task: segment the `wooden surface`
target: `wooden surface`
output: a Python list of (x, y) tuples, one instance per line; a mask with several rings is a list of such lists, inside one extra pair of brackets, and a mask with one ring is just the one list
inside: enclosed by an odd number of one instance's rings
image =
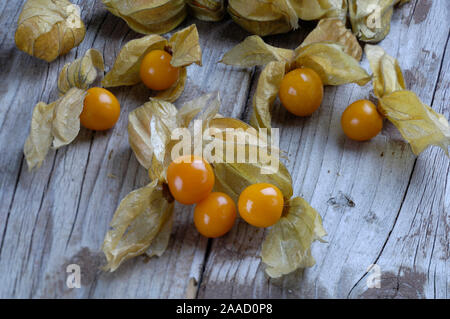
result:
[[(0, 1), (0, 297), (27, 298), (136, 298), (236, 298), (240, 297), (283, 298), (448, 298), (450, 290), (449, 236), (450, 228), (450, 188), (449, 161), (441, 149), (431, 148), (416, 158), (391, 124), (387, 124), (379, 136), (367, 143), (353, 142), (344, 137), (340, 125), (340, 114), (351, 101), (369, 96), (370, 85), (361, 88), (356, 85), (326, 88), (323, 106), (310, 119), (294, 118), (276, 104), (273, 126), (281, 128), (281, 148), (289, 153), (286, 163), (295, 183), (295, 194), (305, 197), (323, 216), (328, 244), (313, 244), (313, 254), (317, 262), (314, 267), (276, 280), (268, 280), (258, 256), (265, 230), (253, 228), (240, 221), (226, 237), (209, 241), (199, 236), (193, 225), (191, 208), (176, 207), (176, 220), (168, 249), (162, 257), (149, 260), (137, 258), (125, 264), (112, 275), (99, 270), (105, 261), (100, 249), (109, 222), (120, 200), (130, 191), (146, 184), (149, 179), (129, 148), (126, 128), (128, 113), (148, 99), (148, 92), (142, 85), (113, 89), (121, 102), (123, 113), (115, 128), (104, 134), (83, 129), (73, 145), (50, 152), (41, 168), (31, 173), (27, 169), (22, 150), (29, 128), (33, 106), (39, 101), (51, 101), (57, 98), (56, 78), (62, 66), (93, 47), (103, 52), (107, 68), (111, 67), (121, 47), (126, 41), (138, 37), (123, 21), (107, 12), (99, 1), (78, 1), (87, 30), (86, 38), (79, 47), (50, 64), (33, 58), (16, 49), (13, 38), (17, 19), (24, 1)], [(408, 86), (426, 103), (449, 118), (450, 74), (449, 26), (450, 2), (446, 0), (413, 0), (394, 13), (390, 34), (381, 44), (390, 54), (398, 58), (405, 73)], [(195, 22), (199, 30), (203, 52), (203, 67), (193, 66), (188, 69), (188, 85), (177, 105), (204, 92), (221, 91), (223, 114), (246, 119), (260, 69), (238, 69), (217, 63), (225, 52), (249, 35), (228, 19), (220, 23), (208, 23), (189, 18), (180, 28)], [(303, 23), (300, 30), (284, 35), (266, 37), (270, 44), (294, 49), (315, 24)], [(82, 286), (79, 290), (66, 288), (66, 265), (80, 264)], [(366, 284), (368, 266), (378, 264), (382, 270), (381, 289), (369, 289)]]

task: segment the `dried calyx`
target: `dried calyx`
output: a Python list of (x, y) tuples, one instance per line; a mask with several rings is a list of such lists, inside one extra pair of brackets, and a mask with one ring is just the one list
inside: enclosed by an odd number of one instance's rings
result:
[(230, 65), (235, 65), (245, 67), (264, 66), (259, 79), (253, 101), (253, 110), (251, 118), (251, 124), (256, 127), (271, 129), (271, 109), (278, 94), (281, 82), (286, 73), (301, 66), (314, 70), (320, 77), (323, 85), (339, 85), (349, 83), (356, 83), (363, 86), (370, 81), (370, 75), (358, 64), (361, 57), (362, 50), (355, 37), (338, 18), (322, 20), (316, 28), (310, 33), (302, 44), (295, 50), (290, 50), (278, 48), (268, 45), (259, 36), (251, 36), (225, 54), (221, 62)]
[[(166, 183), (166, 172), (170, 163), (174, 143), (171, 139), (171, 133), (177, 126), (193, 130), (194, 119), (202, 119), (203, 130), (210, 129), (215, 132), (209, 139), (203, 141), (202, 151), (205, 152), (218, 142), (224, 147), (230, 145), (235, 149), (240, 146), (233, 139), (229, 139), (225, 133), (229, 128), (240, 129), (236, 134), (248, 134), (244, 132), (251, 127), (247, 124), (234, 118), (225, 118), (219, 115), (220, 101), (217, 94), (207, 94), (187, 103), (178, 110), (173, 104), (157, 99), (152, 99), (144, 105), (130, 113), (128, 130), (130, 144), (138, 160), (148, 171), (152, 182), (128, 195), (123, 199), (115, 213), (102, 248), (108, 260), (105, 270), (114, 271), (126, 260), (145, 253), (150, 256), (161, 255), (169, 244), (173, 214), (173, 205), (171, 198), (163, 195)], [(303, 198), (293, 196), (291, 175), (280, 162), (278, 169), (266, 174), (260, 174), (263, 163), (228, 163), (224, 158), (220, 161), (209, 161), (213, 167), (216, 182), (213, 190), (228, 194), (235, 202), (247, 186), (258, 183), (271, 183), (279, 188), (287, 203), (282, 217), (272, 228), (263, 243), (261, 256), (263, 262), (267, 265), (266, 272), (270, 277), (279, 277), (300, 268), (309, 267), (315, 263), (311, 253), (311, 244), (326, 235), (320, 215)], [(271, 146), (260, 142), (258, 138), (247, 147), (266, 148)]]
[(132, 40), (125, 44), (119, 53), (111, 70), (105, 76), (102, 82), (103, 87), (129, 86), (135, 85), (141, 82), (139, 70), (143, 59), (150, 52), (154, 50), (167, 50), (172, 53), (171, 65), (180, 68), (180, 75), (177, 82), (173, 86), (166, 90), (158, 92), (156, 96), (161, 99), (172, 102), (176, 100), (183, 92), (187, 76), (186, 67), (194, 63), (201, 66), (202, 52), (199, 43), (199, 37), (197, 29), (194, 24), (173, 34), (169, 40), (159, 35), (149, 35), (138, 39)]
[(24, 6), (18, 20), (18, 26), (15, 35), (15, 41), (18, 48), (23, 51), (31, 55), (49, 62), (55, 60), (58, 56), (66, 54), (73, 48), (79, 45), (84, 38), (86, 29), (80, 16), (80, 8), (66, 0), (28, 0)]

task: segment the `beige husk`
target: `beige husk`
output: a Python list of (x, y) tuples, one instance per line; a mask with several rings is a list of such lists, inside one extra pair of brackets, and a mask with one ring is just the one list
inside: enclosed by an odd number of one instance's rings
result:
[(49, 62), (55, 60), (58, 56), (66, 54), (73, 48), (79, 45), (85, 37), (85, 27), (81, 19), (79, 7), (66, 0), (28, 0), (24, 6), (18, 20), (18, 26), (15, 35), (15, 41), (18, 48), (23, 51), (31, 55)]
[(325, 242), (322, 238), (327, 235), (322, 223), (322, 219), (315, 209), (310, 206), (305, 200), (299, 197), (295, 197), (290, 199), (287, 203), (284, 213), (279, 222), (271, 228), (262, 245), (261, 256), (262, 260), (266, 265), (266, 273), (273, 278), (277, 278), (290, 273), (300, 268), (306, 268), (311, 267), (316, 263), (311, 253), (311, 245), (315, 240)]
[(436, 112), (430, 107), (422, 102), (415, 93), (407, 90), (403, 76), (398, 61), (394, 58), (386, 53), (381, 47), (372, 45), (366, 45), (365, 52), (368, 58), (373, 74), (373, 87), (374, 93), (379, 99), (379, 103), (378, 107), (380, 112), (397, 127), (401, 134), (410, 145), (414, 154), (418, 155), (431, 145), (435, 145), (441, 147), (448, 156), (448, 150), (450, 143), (450, 129), (448, 121), (443, 115)]
[[(170, 163), (176, 147), (171, 137), (175, 127), (187, 129), (195, 135), (195, 119), (202, 120), (201, 132), (209, 137), (201, 145), (202, 154), (213, 166), (216, 181), (214, 190), (224, 192), (236, 200), (242, 190), (251, 184), (265, 182), (271, 183), (280, 188), (287, 203), (283, 217), (273, 228), (264, 242), (262, 258), (268, 267), (266, 271), (272, 278), (294, 271), (299, 268), (312, 266), (314, 262), (310, 251), (312, 242), (319, 240), (326, 234), (322, 226), (321, 216), (301, 198), (291, 199), (293, 193), (291, 176), (283, 164), (279, 163), (278, 170), (273, 170), (266, 174), (261, 174), (262, 163), (237, 163), (223, 162), (225, 152), (220, 153), (208, 153), (216, 143), (221, 142), (222, 147), (231, 146), (236, 153), (243, 145), (230, 139), (226, 132), (227, 128), (238, 129), (237, 137), (249, 134), (254, 137), (245, 144), (246, 152), (251, 148), (268, 150), (267, 136), (262, 132), (258, 133), (247, 124), (236, 119), (221, 117), (218, 113), (220, 102), (218, 94), (205, 95), (187, 103), (178, 110), (170, 103), (156, 99), (151, 100), (130, 114), (128, 130), (131, 147), (139, 162), (148, 170), (153, 182), (146, 186), (126, 196), (115, 213), (110, 229), (105, 238), (103, 249), (108, 261), (105, 269), (113, 271), (123, 262), (128, 259), (144, 253), (150, 256), (161, 255), (166, 248), (170, 237), (172, 209), (170, 196), (164, 192), (167, 167)], [(301, 245), (301, 249), (294, 262), (290, 259), (276, 257), (292, 253), (292, 249)], [(289, 236), (284, 236), (284, 226), (289, 232)], [(270, 152), (280, 151), (271, 147)]]
[(222, 20), (225, 14), (225, 7), (224, 0), (187, 0), (187, 4), (189, 7), (191, 14), (198, 19), (205, 21), (218, 21)]
[(298, 17), (289, 0), (274, 0), (270, 1), (260, 0), (228, 0), (228, 12), (234, 21), (249, 32), (262, 36), (273, 34), (284, 33), (298, 28)]
[(147, 34), (161, 34), (169, 32), (175, 28), (186, 18), (187, 10), (185, 0), (143, 0), (131, 2), (127, 0), (102, 0), (103, 3), (111, 13), (125, 20), (129, 27), (138, 33)]
[(171, 102), (175, 101), (183, 92), (187, 76), (185, 68), (194, 63), (201, 65), (202, 54), (199, 42), (198, 30), (194, 24), (173, 34), (171, 38), (167, 41), (164, 37), (157, 35), (149, 35), (138, 39), (132, 40), (125, 44), (119, 53), (111, 70), (107, 73), (102, 81), (102, 86), (107, 87), (128, 86), (135, 85), (141, 82), (139, 71), (141, 63), (146, 54), (154, 50), (168, 50), (172, 52), (172, 57), (171, 64), (176, 67), (181, 67), (180, 76), (177, 82), (170, 88), (164, 91), (157, 92), (156, 97)]
[(329, 42), (341, 44), (344, 48), (344, 52), (357, 60), (361, 60), (362, 54), (362, 49), (353, 33), (345, 27), (345, 24), (339, 19), (337, 18), (321, 19), (315, 29), (311, 32), (307, 36), (302, 43), (300, 47), (302, 47), (312, 43), (319, 42)]
[(371, 43), (375, 43), (380, 41), (386, 37), (390, 30), (390, 24), (395, 4), (402, 4), (408, 2), (409, 0), (349, 0), (349, 9), (350, 21), (352, 25), (353, 33), (362, 41)]
[(299, 18), (303, 20), (315, 20), (327, 18), (337, 18), (344, 22), (346, 21), (347, 11), (347, 0), (289, 0), (297, 13)]
[(318, 23), (317, 27), (312, 31), (301, 45), (295, 50), (290, 50), (278, 48), (268, 45), (258, 36), (250, 36), (225, 54), (221, 62), (230, 65), (245, 67), (264, 66), (259, 79), (253, 101), (253, 110), (250, 121), (251, 125), (258, 128), (271, 128), (271, 110), (278, 93), (281, 82), (286, 73), (296, 68), (305, 67), (313, 69), (320, 77), (324, 85), (339, 85), (349, 83), (356, 83), (361, 86), (369, 82), (371, 78), (359, 64), (358, 60), (361, 56), (362, 50), (353, 34), (337, 19), (326, 19)]
[(86, 92), (77, 88), (71, 88), (67, 93), (56, 101), (48, 105), (44, 102), (40, 102), (34, 107), (30, 128), (30, 132), (24, 146), (24, 154), (30, 171), (35, 167), (39, 168), (44, 160), (52, 144), (55, 149), (70, 144), (76, 137), (80, 129), (80, 122), (79, 117), (83, 107), (83, 103)]
[(104, 63), (102, 54), (98, 51), (94, 49), (89, 49), (84, 56), (70, 63), (65, 64), (58, 78), (58, 88), (60, 95), (64, 95), (70, 88), (75, 87), (82, 89), (88, 89), (91, 84), (95, 81), (98, 75), (97, 70), (104, 71)]

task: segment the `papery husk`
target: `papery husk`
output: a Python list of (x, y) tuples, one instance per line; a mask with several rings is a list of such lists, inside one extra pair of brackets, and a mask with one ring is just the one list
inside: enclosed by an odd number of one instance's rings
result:
[(111, 70), (107, 73), (102, 81), (102, 85), (105, 87), (128, 86), (135, 85), (141, 82), (140, 73), (140, 66), (144, 58), (150, 51), (157, 50), (166, 50), (171, 51), (172, 55), (171, 64), (175, 67), (180, 67), (180, 75), (178, 81), (169, 89), (155, 93), (155, 97), (171, 102), (175, 101), (183, 92), (187, 75), (185, 68), (194, 63), (201, 65), (202, 57), (202, 52), (199, 43), (199, 38), (197, 29), (195, 25), (191, 25), (173, 34), (169, 41), (158, 35), (150, 35), (137, 39), (129, 41), (121, 50)]
[(104, 71), (104, 63), (102, 54), (97, 50), (93, 49), (89, 49), (84, 56), (70, 63), (65, 64), (59, 75), (58, 82), (58, 88), (60, 95), (64, 95), (68, 90), (74, 87), (86, 90), (96, 79), (98, 75), (97, 70)]
[[(289, 199), (293, 193), (291, 176), (285, 166), (281, 163), (276, 167), (272, 173), (267, 172), (264, 174), (261, 173), (266, 165), (259, 161), (256, 163), (227, 163), (224, 157), (220, 163), (211, 163), (214, 169), (215, 177), (215, 183), (214, 190), (226, 193), (237, 202), (240, 194), (246, 187), (256, 183), (270, 183), (278, 187), (283, 194), (284, 198)], [(223, 132), (221, 136), (216, 133), (213, 138), (221, 138), (224, 142), (224, 147), (226, 148), (229, 143), (234, 144), (235, 156), (239, 144), (233, 140), (228, 140), (225, 131), (227, 128), (238, 129), (242, 129), (242, 135), (251, 134), (252, 131), (247, 131), (251, 126), (239, 120), (230, 118), (214, 118), (209, 124), (209, 128), (216, 129), (220, 132)], [(245, 149), (247, 156), (250, 148), (254, 147), (259, 152), (262, 146), (271, 152), (281, 152), (272, 148), (267, 136), (266, 137), (262, 131), (257, 133), (254, 141), (247, 141), (247, 145)], [(222, 154), (225, 156), (225, 148)]]
[(383, 48), (379, 46), (366, 44), (365, 48), (365, 52), (371, 68), (373, 72), (373, 88), (375, 96), (380, 98), (387, 94), (389, 94), (401, 90), (406, 90), (406, 84), (401, 69), (397, 60), (391, 56), (387, 54)]
[(70, 144), (77, 136), (80, 129), (80, 121), (79, 117), (83, 108), (84, 99), (86, 92), (77, 88), (71, 88), (67, 93), (56, 101), (48, 105), (44, 102), (40, 102), (34, 107), (29, 136), (28, 136), (24, 146), (24, 153), (28, 166), (29, 170), (40, 167), (48, 152), (52, 143), (54, 148), (58, 148)]
[(170, 88), (166, 90), (160, 92), (156, 94), (155, 98), (156, 98), (167, 101), (168, 102), (174, 102), (180, 97), (184, 90), (187, 78), (187, 68), (185, 67), (181, 67), (180, 70), (179, 77), (175, 84)]
[[(221, 117), (218, 113), (220, 102), (219, 95), (213, 93), (202, 96), (183, 105), (178, 112), (172, 104), (154, 99), (130, 114), (129, 135), (133, 150), (141, 163), (146, 167), (150, 167), (149, 174), (154, 181), (144, 188), (131, 193), (123, 200), (116, 213), (111, 225), (112, 229), (105, 238), (104, 250), (108, 260), (107, 270), (114, 271), (122, 261), (146, 252), (149, 256), (160, 256), (167, 247), (170, 237), (171, 219), (167, 218), (162, 221), (169, 207), (164, 193), (157, 196), (164, 205), (161, 215), (156, 216), (152, 224), (139, 216), (156, 212), (146, 204), (146, 199), (153, 195), (153, 187), (163, 185), (166, 179), (164, 172), (168, 164), (167, 159), (174, 144), (166, 142), (173, 120), (178, 127), (187, 128), (195, 133), (195, 118), (202, 119), (202, 134), (211, 129), (209, 137), (203, 141), (202, 150), (208, 161), (207, 149), (215, 141), (224, 142), (223, 146), (232, 145), (236, 153), (241, 144), (237, 143), (227, 135), (227, 128), (241, 130), (236, 134), (249, 134), (250, 138), (247, 142), (245, 150), (247, 155), (250, 148), (263, 148), (267, 151), (271, 144), (264, 132), (258, 132), (247, 124), (237, 119)], [(216, 161), (209, 161), (214, 168), (215, 180), (214, 190), (225, 192), (236, 201), (241, 191), (251, 184), (264, 182), (274, 184), (280, 189), (288, 205), (284, 215), (272, 229), (264, 243), (262, 256), (263, 262), (268, 264), (267, 272), (269, 276), (276, 277), (289, 273), (301, 267), (308, 267), (314, 264), (310, 249), (312, 242), (326, 236), (320, 216), (301, 198), (290, 199), (293, 193), (291, 176), (282, 163), (267, 174), (261, 174), (263, 164), (259, 162), (255, 163), (220, 163)], [(128, 230), (130, 222), (144, 231), (130, 239), (118, 249), (116, 244), (123, 240), (123, 234), (135, 234), (134, 230)], [(286, 238), (283, 228), (284, 226), (294, 236)], [(283, 256), (277, 262), (273, 261), (276, 254)], [(285, 258), (284, 253), (293, 254), (292, 258)], [(163, 128), (157, 129), (158, 120)], [(165, 161), (161, 162), (162, 154), (165, 154)], [(158, 156), (155, 150), (160, 147)], [(277, 252), (275, 245), (280, 244)], [(270, 147), (271, 151), (279, 151)], [(159, 172), (155, 174), (155, 166)]]
[(338, 43), (344, 47), (344, 52), (357, 60), (361, 60), (362, 54), (362, 49), (357, 39), (351, 31), (352, 30), (347, 29), (345, 25), (341, 19), (335, 18), (329, 18), (320, 20), (315, 29), (311, 31), (302, 43), (300, 47), (303, 47), (309, 44), (319, 42), (327, 42)]
[(298, 17), (294, 9), (288, 0), (274, 0), (270, 1), (258, 0), (228, 0), (228, 12), (234, 21), (249, 32), (262, 36), (274, 34), (284, 33), (298, 28)]
[[(113, 272), (125, 261), (136, 256), (143, 254), (150, 248), (149, 255), (161, 255), (167, 246), (168, 240), (167, 235), (170, 231), (171, 220), (173, 215), (174, 202), (165, 186), (156, 180), (146, 186), (132, 192), (123, 199), (118, 207), (110, 224), (110, 228), (105, 237), (102, 249), (107, 259), (107, 264), (104, 268), (104, 270)], [(156, 244), (152, 245), (155, 240)]]
[(202, 65), (202, 53), (201, 48), (199, 44), (199, 38), (198, 31), (195, 24), (191, 25), (173, 34), (169, 41), (169, 46), (173, 52), (172, 56), (171, 65), (175, 67), (183, 67), (188, 66), (194, 63), (200, 66)]
[(265, 65), (272, 61), (276, 61), (290, 63), (293, 57), (294, 51), (287, 49), (279, 48), (266, 44), (261, 37), (256, 35), (248, 37), (225, 54), (220, 62), (229, 65), (244, 67), (249, 67)]
[(31, 123), (30, 133), (25, 143), (24, 150), (24, 154), (27, 162), (28, 168), (30, 171), (35, 167), (39, 168), (44, 160), (50, 148), (53, 141), (52, 128), (53, 113), (56, 102), (49, 104), (40, 101), (34, 108)]
[(315, 263), (311, 253), (311, 244), (317, 240), (325, 242), (322, 238), (327, 235), (323, 227), (321, 217), (316, 210), (309, 205), (304, 199), (297, 197), (289, 200), (286, 204), (285, 211), (279, 221), (271, 228), (262, 245), (261, 256), (263, 262), (266, 266), (265, 270), (268, 276), (272, 278), (277, 278), (290, 273), (300, 268), (312, 267)]
[(107, 73), (102, 81), (103, 87), (107, 87), (128, 86), (135, 85), (141, 82), (139, 71), (140, 71), (140, 66), (145, 55), (151, 51), (156, 50), (164, 50), (168, 43), (166, 39), (158, 35), (149, 35), (141, 38), (129, 41), (120, 51), (111, 70)]
[(403, 137), (410, 145), (414, 154), (418, 155), (431, 145), (435, 145), (443, 149), (445, 153), (449, 156), (450, 138), (450, 127), (448, 121), (443, 115), (436, 112), (430, 107), (422, 102), (413, 91), (396, 91), (395, 92), (385, 95), (379, 100), (379, 111), (394, 124), (400, 132)]
[(274, 102), (277, 97), (281, 83), (286, 73), (286, 63), (282, 62), (270, 62), (263, 70), (259, 78), (255, 94), (253, 100), (253, 108), (250, 120), (250, 124), (257, 128), (264, 128), (271, 129), (271, 113)]
[(54, 148), (58, 148), (70, 144), (78, 135), (80, 128), (80, 115), (83, 109), (86, 91), (76, 88), (72, 88), (59, 100), (55, 106), (52, 124), (52, 135), (54, 136), (53, 145)]
[(359, 64), (357, 60), (344, 52), (344, 47), (336, 43), (320, 42), (316, 42), (296, 49), (293, 67), (305, 67), (313, 69), (321, 78), (324, 85), (340, 85), (350, 83), (356, 83), (361, 86), (367, 84), (371, 78), (363, 68)]
[[(273, 47), (267, 44), (259, 36), (250, 36), (225, 54), (221, 62), (226, 64), (247, 67), (266, 65), (259, 78), (253, 101), (253, 110), (250, 121), (251, 125), (258, 128), (267, 128), (270, 132), (271, 124), (271, 110), (278, 93), (281, 82), (285, 74), (291, 70), (303, 67), (311, 68), (318, 73), (324, 85), (338, 85), (350, 83), (356, 83), (360, 85), (364, 85), (369, 82), (371, 78), (354, 57), (346, 53), (350, 53), (357, 57), (361, 55), (361, 49), (357, 41), (338, 19), (327, 19), (320, 23), (316, 29), (307, 37), (309, 43), (300, 45), (295, 51)], [(328, 36), (323, 33), (330, 29), (335, 29), (333, 35)], [(324, 38), (329, 41), (321, 42)]]
[(164, 162), (166, 148), (170, 140), (171, 131), (177, 127), (177, 110), (175, 106), (168, 102), (156, 99), (152, 99), (140, 107), (132, 111), (129, 115), (128, 133), (130, 145), (140, 164), (147, 169), (151, 169), (153, 161), (157, 160), (160, 164)]
[(107, 9), (113, 14), (125, 20), (129, 27), (138, 33), (147, 34), (164, 34), (176, 28), (187, 16), (187, 10), (185, 0), (140, 0), (139, 2), (135, 1), (119, 0), (102, 0)]
[(289, 0), (294, 8), (300, 19), (305, 20), (316, 20), (326, 18), (337, 18), (345, 23), (347, 14), (347, 0)]
[(408, 2), (410, 0), (353, 0), (349, 0), (349, 10), (350, 20), (354, 34), (362, 41), (371, 43), (375, 43), (380, 41), (386, 37), (390, 30), (390, 25), (394, 7), (394, 5)]
[(189, 7), (191, 14), (198, 19), (205, 21), (219, 21), (223, 19), (226, 11), (225, 8), (224, 0), (187, 0), (187, 4)]
[(370, 66), (373, 72), (373, 85), (374, 93), (379, 99), (378, 110), (386, 117), (397, 127), (403, 137), (410, 145), (414, 154), (418, 155), (431, 145), (435, 145), (440, 147), (449, 155), (448, 148), (450, 144), (450, 129), (448, 121), (443, 115), (436, 112), (420, 100), (414, 92), (407, 91), (403, 75), (401, 69), (397, 60), (385, 52), (380, 46), (366, 45), (365, 52), (368, 58)]
[(170, 239), (174, 221), (173, 214), (172, 214), (162, 222), (160, 231), (152, 241), (149, 247), (145, 253), (149, 258), (156, 256), (161, 257), (166, 250), (168, 246)]
[(66, 0), (28, 0), (24, 6), (18, 20), (18, 26), (15, 35), (15, 41), (18, 48), (23, 51), (31, 55), (49, 62), (55, 60), (58, 56), (66, 54), (73, 48), (79, 45), (84, 38), (86, 30), (83, 21), (81, 20), (79, 7)]

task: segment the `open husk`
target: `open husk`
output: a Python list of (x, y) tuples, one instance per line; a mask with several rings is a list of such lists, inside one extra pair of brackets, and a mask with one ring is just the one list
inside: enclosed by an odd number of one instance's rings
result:
[[(267, 266), (266, 273), (272, 277), (278, 277), (304, 267), (310, 267), (315, 263), (310, 251), (312, 243), (326, 235), (320, 215), (301, 198), (292, 198), (292, 178), (282, 163), (278, 162), (276, 166), (261, 173), (265, 164), (259, 160), (254, 162), (250, 160), (240, 163), (224, 161), (227, 147), (232, 147), (234, 153), (252, 148), (263, 151), (280, 152), (275, 148), (271, 147), (264, 132), (258, 132), (247, 124), (236, 119), (223, 117), (219, 114), (220, 102), (218, 94), (207, 94), (187, 103), (178, 110), (170, 103), (156, 99), (151, 100), (130, 114), (128, 128), (130, 143), (134, 153), (142, 165), (149, 170), (149, 175), (153, 181), (146, 186), (127, 195), (118, 208), (111, 223), (111, 229), (106, 235), (103, 249), (108, 261), (105, 269), (113, 271), (123, 262), (145, 252), (148, 256), (161, 255), (166, 248), (170, 236), (172, 209), (170, 196), (166, 193), (166, 171), (171, 159), (180, 150), (172, 136), (175, 128), (184, 128), (193, 134), (200, 133), (205, 137), (199, 145), (188, 143), (194, 150), (194, 154), (198, 149), (213, 167), (216, 182), (213, 190), (225, 192), (236, 201), (242, 189), (252, 184), (266, 182), (274, 184), (282, 191), (286, 204), (284, 215), (269, 233), (263, 244), (262, 260)], [(275, 261), (278, 257), (293, 253), (297, 247), (295, 261), (289, 258), (281, 258)], [(235, 129), (235, 135), (229, 136), (226, 129)], [(201, 120), (197, 128), (197, 120)], [(218, 144), (224, 149), (219, 150)]]
[(309, 44), (319, 42), (327, 42), (338, 43), (344, 47), (344, 52), (357, 60), (361, 60), (362, 54), (362, 49), (358, 42), (358, 41), (351, 31), (352, 30), (347, 29), (344, 23), (340, 19), (336, 18), (329, 18), (320, 20), (315, 29), (311, 32), (307, 36), (302, 43), (300, 47), (303, 47)]
[(98, 75), (98, 71), (96, 70), (104, 71), (104, 63), (102, 54), (98, 51), (94, 49), (89, 49), (83, 57), (79, 58), (72, 62), (65, 65), (60, 73), (58, 80), (58, 89), (61, 95), (64, 95), (70, 88), (75, 87), (82, 89), (88, 89), (91, 84), (95, 81)]
[(199, 43), (199, 38), (197, 29), (194, 24), (173, 34), (171, 38), (167, 41), (164, 37), (157, 35), (148, 35), (138, 39), (132, 40), (125, 44), (119, 53), (111, 70), (107, 73), (102, 81), (102, 86), (107, 87), (128, 86), (135, 85), (141, 82), (139, 71), (142, 61), (146, 55), (153, 50), (169, 50), (172, 54), (171, 64), (175, 67), (180, 67), (181, 71), (178, 81), (169, 89), (155, 93), (156, 97), (172, 102), (176, 100), (183, 92), (187, 76), (185, 68), (194, 63), (201, 65), (202, 53)]
[(190, 13), (195, 17), (201, 20), (206, 21), (218, 21), (222, 20), (226, 12), (225, 7), (224, 0), (187, 0), (187, 5), (188, 3)]
[(186, 18), (187, 10), (185, 0), (142, 0), (138, 1), (118, 0), (102, 0), (103, 3), (110, 12), (126, 21), (130, 28), (139, 33), (146, 34), (164, 34), (174, 29)]
[(327, 18), (337, 18), (345, 23), (346, 19), (347, 11), (347, 0), (289, 0), (297, 13), (299, 18), (303, 20), (315, 20)]
[(159, 255), (164, 251), (167, 246), (170, 232), (172, 223), (174, 202), (164, 185), (155, 180), (149, 184), (128, 194), (121, 202), (110, 224), (110, 228), (106, 235), (102, 248), (104, 252), (108, 262), (104, 269), (111, 271), (116, 270), (124, 260), (143, 254), (151, 248), (150, 255)]
[(445, 116), (436, 112), (430, 107), (422, 102), (415, 93), (407, 90), (401, 69), (397, 60), (385, 52), (380, 46), (366, 45), (365, 52), (368, 58), (373, 74), (373, 87), (374, 93), (379, 99), (379, 103), (378, 107), (381, 114), (382, 114), (397, 127), (403, 137), (411, 146), (413, 153), (418, 155), (431, 145), (435, 145), (440, 147), (449, 155), (448, 149), (450, 145), (450, 129), (448, 121)]
[(50, 104), (40, 102), (34, 107), (31, 123), (30, 132), (24, 146), (24, 153), (28, 166), (29, 170), (40, 167), (52, 145), (56, 149), (69, 144), (76, 138), (80, 129), (80, 121), (79, 117), (82, 111), (84, 99), (86, 92), (77, 88), (71, 88), (67, 93), (56, 101)]
[(271, 129), (271, 110), (278, 93), (281, 82), (286, 73), (296, 68), (305, 67), (313, 69), (321, 78), (324, 85), (340, 85), (350, 83), (356, 83), (362, 86), (369, 82), (371, 78), (367, 72), (360, 66), (358, 60), (361, 56), (362, 50), (353, 34), (337, 19), (327, 19), (320, 22), (299, 47), (295, 50), (291, 50), (276, 48), (267, 44), (259, 36), (250, 36), (225, 54), (221, 62), (230, 65), (234, 65), (243, 67), (264, 66), (259, 79), (253, 101), (253, 110), (250, 121), (253, 127)]
[(79, 45), (84, 38), (86, 29), (82, 20), (81, 20), (79, 7), (66, 0), (28, 0), (24, 6), (18, 20), (18, 26), (15, 35), (15, 41), (18, 48), (23, 51), (31, 55), (49, 62), (55, 60), (58, 56), (66, 54), (73, 48)]
[(390, 30), (390, 25), (395, 4), (402, 4), (407, 2), (410, 0), (349, 0), (349, 12), (350, 20), (354, 34), (362, 41), (371, 43), (375, 43), (380, 41), (386, 37)]
[(233, 20), (243, 28), (252, 33), (263, 36), (274, 34), (284, 33), (294, 29), (298, 28), (298, 16), (289, 0), (274, 0), (270, 1), (260, 0), (228, 0), (228, 11)]
[(324, 242), (323, 237), (328, 235), (323, 227), (321, 216), (303, 199), (299, 197), (295, 197), (290, 199), (287, 203), (283, 214), (279, 222), (271, 228), (262, 245), (261, 257), (266, 266), (266, 273), (273, 278), (277, 278), (290, 273), (300, 268), (306, 268), (311, 267), (316, 263), (311, 253), (311, 244), (317, 240)]

